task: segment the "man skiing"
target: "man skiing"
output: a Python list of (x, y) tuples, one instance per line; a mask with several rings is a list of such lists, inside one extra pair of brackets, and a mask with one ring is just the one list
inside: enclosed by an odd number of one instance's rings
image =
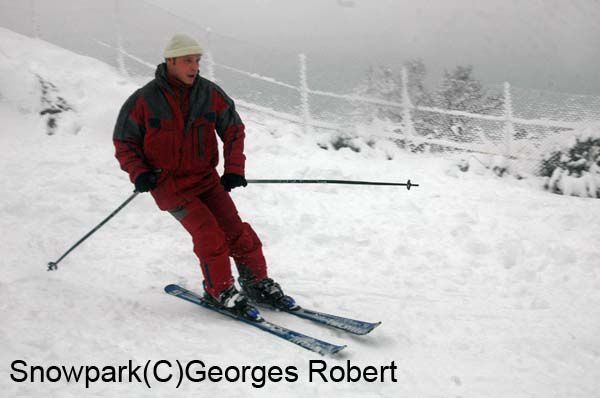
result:
[[(296, 308), (293, 298), (284, 294), (280, 286), (269, 277), (260, 239), (250, 225), (241, 220), (229, 193), (233, 188), (246, 186), (244, 145), (245, 129), (232, 101), (219, 86), (199, 75), (199, 64), (203, 51), (197, 42), (189, 36), (177, 33), (169, 42), (164, 51), (165, 62), (157, 66), (154, 79), (131, 95), (121, 108), (113, 134), (116, 156), (122, 169), (128, 173), (138, 192), (150, 192), (159, 208), (170, 212), (192, 236), (194, 252), (199, 259), (204, 279), (205, 298), (233, 313), (255, 320), (261, 316), (250, 301), (283, 309)], [(223, 141), (224, 173), (220, 178), (216, 170), (219, 159), (216, 135)], [(241, 292), (235, 288), (229, 256), (234, 258), (238, 270)]]

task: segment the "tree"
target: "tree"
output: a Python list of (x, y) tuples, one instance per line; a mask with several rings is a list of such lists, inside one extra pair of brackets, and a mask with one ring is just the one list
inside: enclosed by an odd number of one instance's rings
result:
[[(408, 87), (408, 92), (412, 105), (416, 107), (421, 106), (430, 107), (435, 106), (434, 97), (425, 86), (425, 80), (427, 73), (426, 67), (422, 59), (414, 59), (408, 61), (404, 64), (407, 71)], [(415, 109), (412, 112), (413, 123), (417, 132), (424, 136), (429, 135), (435, 132), (439, 123), (439, 114)]]
[[(503, 108), (503, 97), (501, 93), (496, 94), (488, 92), (479, 81), (473, 77), (473, 66), (457, 66), (454, 70), (445, 72), (439, 88), (432, 94), (424, 85), (427, 72), (424, 62), (420, 59), (412, 59), (404, 63), (407, 72), (408, 90), (411, 103), (416, 107), (435, 107), (447, 110), (456, 110), (479, 114), (491, 114)], [(479, 120), (466, 117), (442, 114), (413, 108), (411, 114), (414, 127), (420, 135), (440, 138), (447, 137), (456, 141), (472, 141), (476, 139), (475, 129), (485, 125)], [(369, 67), (365, 80), (355, 89), (354, 94), (360, 97), (375, 98), (402, 104), (402, 70), (393, 70), (388, 67)], [(402, 123), (403, 109), (399, 107), (361, 102), (356, 102), (353, 116), (357, 119), (371, 121), (376, 118), (389, 120), (395, 123)]]
[[(402, 78), (401, 69), (395, 70), (387, 66), (372, 66), (368, 69), (366, 77), (354, 91), (355, 95), (362, 97), (377, 99), (398, 103), (402, 103)], [(428, 106), (432, 104), (432, 96), (426, 89), (424, 83), (426, 73), (426, 69), (425, 65), (421, 59), (414, 59), (405, 62), (404, 66), (407, 70), (409, 95), (413, 105), (423, 105)], [(356, 114), (365, 114), (370, 121), (374, 118), (387, 119), (399, 123), (402, 121), (402, 109), (398, 107), (376, 104), (366, 104), (362, 103), (358, 106), (364, 107), (365, 111)]]
[(431, 106), (433, 102), (433, 98), (430, 92), (425, 88), (425, 80), (427, 72), (426, 67), (422, 59), (413, 59), (405, 62), (404, 66), (407, 70), (408, 90), (411, 101), (414, 106)]
[[(382, 66), (370, 66), (367, 72), (366, 78), (358, 85), (354, 91), (354, 95), (365, 98), (376, 99), (395, 102), (401, 102), (402, 86), (401, 75), (388, 67)], [(396, 108), (379, 104), (361, 102), (356, 105), (357, 109), (353, 115), (360, 117), (364, 120), (383, 119), (388, 119), (398, 123), (401, 119), (401, 112)]]
[[(492, 114), (503, 107), (504, 101), (502, 95), (489, 93), (484, 89), (482, 84), (473, 77), (473, 66), (458, 66), (452, 71), (445, 71), (442, 81), (435, 95), (434, 104), (438, 107), (444, 109), (462, 111), (479, 114)], [(449, 135), (458, 140), (463, 141), (469, 141), (473, 138), (469, 132), (476, 124), (478, 120), (466, 117), (449, 115), (442, 115), (438, 119), (438, 127), (443, 131), (444, 135)]]

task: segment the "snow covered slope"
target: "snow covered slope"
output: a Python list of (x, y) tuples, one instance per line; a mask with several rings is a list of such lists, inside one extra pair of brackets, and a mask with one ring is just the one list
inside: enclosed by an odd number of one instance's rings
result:
[[(100, 62), (0, 29), (0, 167), (1, 173), (0, 238), (0, 387), (3, 396), (163, 396), (177, 391), (185, 395), (241, 397), (270, 395), (285, 397), (325, 396), (448, 397), (594, 397), (600, 389), (600, 201), (554, 195), (484, 172), (461, 173), (451, 160), (405, 154), (382, 143), (360, 152), (321, 150), (315, 137), (305, 137), (297, 126), (240, 110), (247, 127), (247, 178), (322, 178), (412, 181), (422, 185), (408, 192), (404, 188), (340, 186), (252, 186), (232, 192), (243, 218), (250, 222), (262, 238), (272, 275), (306, 307), (384, 323), (369, 336), (354, 337), (281, 314), (265, 313), (270, 319), (310, 335), (349, 346), (340, 357), (325, 359), (328, 367), (397, 365), (396, 381), (366, 383), (309, 381), (308, 362), (321, 357), (165, 294), (162, 287), (174, 282), (200, 292), (202, 278), (187, 234), (170, 215), (158, 211), (149, 195), (143, 194), (60, 264), (58, 272), (46, 272), (46, 266), (132, 194), (132, 186), (114, 158), (111, 136), (118, 108), (136, 86)], [(297, 367), (297, 381), (266, 382), (263, 387), (254, 387), (249, 372), (245, 382), (185, 382), (176, 390), (176, 381), (153, 383), (151, 391), (142, 383), (95, 382), (87, 390), (84, 383), (46, 382), (12, 382), (10, 375), (22, 377), (10, 367), (17, 360), (46, 367), (143, 365), (158, 360), (203, 361), (206, 366)], [(62, 103), (72, 109), (55, 115), (55, 129), (48, 129), (49, 115), (39, 116), (40, 110)], [(46, 102), (42, 104), (42, 82), (46, 82)], [(167, 365), (159, 366), (164, 378)]]

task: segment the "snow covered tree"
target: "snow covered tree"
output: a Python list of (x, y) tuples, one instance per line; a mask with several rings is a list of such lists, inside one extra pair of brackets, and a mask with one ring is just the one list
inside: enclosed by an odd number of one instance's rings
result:
[[(432, 107), (481, 114), (498, 114), (503, 108), (504, 99), (501, 93), (489, 93), (478, 80), (473, 77), (473, 66), (457, 66), (454, 70), (445, 72), (439, 88), (433, 93), (428, 90), (425, 84), (427, 69), (422, 59), (413, 59), (404, 63), (407, 73), (408, 93), (413, 106)], [(475, 119), (416, 109), (411, 109), (412, 123), (417, 133), (422, 136), (431, 136), (437, 138), (449, 138), (454, 141), (469, 142), (480, 138), (475, 128), (481, 128), (481, 121)], [(370, 68), (364, 81), (355, 89), (354, 94), (360, 97), (375, 98), (402, 104), (402, 70), (379, 66)], [(353, 114), (355, 120), (370, 121), (377, 119), (388, 120), (398, 125), (403, 122), (403, 111), (401, 107), (357, 102)]]
[[(501, 94), (496, 94), (488, 93), (480, 82), (473, 77), (473, 66), (458, 66), (452, 71), (445, 71), (442, 81), (435, 95), (434, 103), (437, 107), (445, 109), (463, 111), (471, 113), (484, 114), (492, 114), (496, 111), (501, 110), (504, 102)], [(440, 115), (436, 118), (438, 127), (444, 135), (448, 135), (457, 140), (462, 141), (469, 141), (473, 138), (468, 130), (473, 127), (476, 120), (466, 117), (447, 115)]]
[[(366, 78), (355, 88), (354, 95), (361, 97), (396, 102), (400, 102), (402, 93), (402, 84), (400, 72), (395, 71), (388, 67), (380, 66), (375, 67), (371, 66), (367, 72)], [(360, 102), (353, 113), (355, 117), (357, 116), (363, 120), (373, 121), (373, 119), (388, 119), (395, 122), (400, 122), (401, 118), (399, 109), (383, 105), (377, 104)]]
[[(357, 86), (353, 93), (357, 96), (378, 99), (399, 103), (402, 103), (402, 73), (401, 68), (393, 69), (388, 66), (371, 66), (367, 72), (366, 78)], [(425, 65), (421, 59), (408, 60), (403, 66), (406, 67), (408, 76), (408, 91), (413, 105), (431, 105), (432, 101), (432, 97), (425, 87), (424, 81), (426, 74), (426, 69)], [(386, 119), (398, 123), (402, 121), (402, 109), (391, 106), (376, 104), (370, 104), (360, 103), (360, 107), (364, 110), (360, 112), (355, 112), (355, 115), (362, 114), (366, 120), (371, 120), (375, 118)]]
[(425, 80), (427, 73), (426, 67), (422, 59), (415, 59), (406, 61), (404, 65), (407, 71), (408, 89), (409, 95), (414, 106), (429, 106), (433, 104), (432, 96), (425, 86)]
[[(411, 101), (414, 107), (423, 106), (430, 107), (435, 105), (433, 94), (426, 88), (425, 83), (427, 72), (426, 67), (422, 59), (416, 59), (405, 62), (405, 66), (407, 70), (408, 86), (408, 90)], [(412, 112), (413, 123), (417, 132), (422, 135), (429, 135), (435, 131), (438, 124), (439, 114), (414, 109)]]

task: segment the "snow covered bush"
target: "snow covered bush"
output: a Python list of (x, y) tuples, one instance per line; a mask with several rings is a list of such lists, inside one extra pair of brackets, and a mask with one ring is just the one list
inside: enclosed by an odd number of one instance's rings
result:
[(72, 106), (61, 96), (59, 94), (57, 87), (51, 82), (37, 75), (41, 89), (41, 102), (42, 108), (39, 113), (44, 118), (47, 129), (47, 135), (54, 135), (58, 127), (57, 120), (61, 117), (61, 113), (73, 110)]
[(331, 142), (332, 147), (336, 150), (339, 150), (343, 148), (348, 148), (355, 152), (360, 152), (360, 148), (356, 144), (356, 139), (343, 134), (339, 134), (334, 137)]
[(570, 141), (561, 148), (548, 153), (542, 161), (541, 172), (546, 179), (545, 188), (555, 193), (584, 197), (600, 198), (600, 126), (595, 126), (576, 133), (571, 137)]

